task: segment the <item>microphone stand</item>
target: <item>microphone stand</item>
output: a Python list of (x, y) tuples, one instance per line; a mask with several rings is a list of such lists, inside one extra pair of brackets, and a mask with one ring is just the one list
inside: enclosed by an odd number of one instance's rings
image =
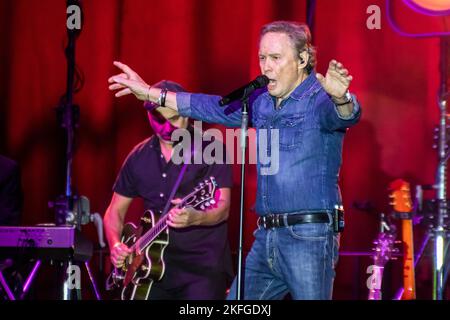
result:
[(244, 214), (245, 185), (246, 154), (247, 146), (248, 125), (249, 115), (248, 117), (249, 103), (249, 96), (248, 89), (246, 89), (242, 98), (241, 99), (242, 105), (241, 112), (242, 116), (241, 121), (241, 134), (240, 138), (241, 158), (241, 180), (240, 203), (239, 235), (238, 252), (238, 262), (237, 275), (236, 282), (237, 280), (236, 300), (243, 300), (244, 296), (244, 284), (245, 264), (243, 260), (243, 236)]
[(440, 37), (441, 48), (440, 65), (441, 81), (439, 97), (440, 121), (438, 133), (438, 144), (439, 162), (437, 172), (436, 184), (438, 193), (438, 204), (436, 220), (431, 231), (431, 236), (433, 240), (433, 248), (434, 252), (433, 261), (433, 300), (443, 300), (444, 296), (444, 279), (446, 255), (445, 248), (449, 238), (448, 227), (447, 180), (447, 157), (446, 155), (448, 146), (447, 133), (448, 114), (447, 113), (447, 101), (448, 97), (447, 84), (448, 60), (447, 54), (449, 50), (450, 42), (450, 37)]
[[(70, 29), (66, 24), (68, 40), (67, 46), (65, 49), (65, 54), (67, 65), (67, 75), (66, 92), (60, 105), (57, 110), (58, 119), (61, 127), (65, 130), (66, 141), (65, 156), (65, 191), (63, 195), (58, 196), (55, 201), (49, 201), (48, 205), (55, 210), (55, 222), (56, 226), (75, 226), (74, 252), (71, 257), (61, 261), (62, 270), (60, 270), (63, 287), (61, 296), (63, 300), (82, 300), (81, 288), (72, 287), (70, 272), (75, 267), (79, 268), (79, 263), (84, 263), (97, 300), (101, 299), (88, 264), (93, 252), (93, 246), (92, 242), (81, 234), (81, 226), (93, 221), (96, 225), (99, 238), (100, 246), (104, 247), (101, 222), (102, 223), (101, 217), (97, 214), (91, 214), (89, 206), (89, 200), (73, 191), (72, 182), (74, 147), (75, 129), (78, 125), (80, 114), (79, 106), (73, 104), (76, 69), (75, 59), (76, 45), (76, 39), (81, 34), (81, 29)], [(66, 0), (66, 8), (73, 6), (77, 6), (82, 14), (81, 0)]]

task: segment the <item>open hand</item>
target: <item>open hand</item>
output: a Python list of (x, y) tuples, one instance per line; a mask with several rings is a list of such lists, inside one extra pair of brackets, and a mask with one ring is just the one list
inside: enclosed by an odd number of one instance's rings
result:
[(124, 96), (130, 94), (135, 94), (136, 98), (143, 101), (147, 100), (149, 85), (133, 70), (128, 66), (120, 62), (116, 61), (113, 64), (120, 69), (121, 69), (122, 73), (113, 76), (108, 79), (109, 84), (110, 82), (109, 90), (121, 90), (116, 92), (115, 96), (118, 97)]
[(335, 60), (331, 60), (325, 77), (319, 73), (315, 74), (317, 78), (326, 92), (331, 96), (337, 99), (343, 98), (346, 93), (353, 78), (349, 73), (347, 69), (339, 62)]

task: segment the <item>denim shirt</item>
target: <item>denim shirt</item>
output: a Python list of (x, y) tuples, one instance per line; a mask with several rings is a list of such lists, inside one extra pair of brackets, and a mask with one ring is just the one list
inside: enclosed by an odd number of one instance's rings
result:
[[(342, 156), (343, 139), (347, 129), (359, 121), (361, 114), (361, 109), (354, 95), (353, 97), (354, 107), (351, 115), (347, 117), (339, 116), (335, 105), (316, 78), (315, 73), (311, 73), (277, 108), (275, 104), (275, 98), (264, 92), (253, 101), (251, 118), (253, 127), (257, 129), (258, 145), (256, 212), (260, 215), (286, 213), (300, 213), (325, 211), (329, 212), (342, 203), (338, 182)], [(222, 97), (201, 94), (177, 93), (178, 110), (181, 115), (213, 123), (219, 123), (226, 126), (241, 127), (241, 110), (227, 115), (218, 102)], [(274, 160), (274, 155), (278, 152), (279, 167), (277, 174), (269, 174), (268, 166), (273, 166), (272, 162), (261, 161), (261, 150)], [(272, 136), (278, 133), (279, 145), (273, 148), (271, 142)], [(263, 144), (263, 134), (267, 134), (267, 142)]]

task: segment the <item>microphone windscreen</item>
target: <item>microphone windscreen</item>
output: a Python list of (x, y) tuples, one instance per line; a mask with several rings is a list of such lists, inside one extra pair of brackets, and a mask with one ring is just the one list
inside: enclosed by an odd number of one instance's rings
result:
[(256, 88), (260, 88), (265, 86), (269, 83), (269, 79), (268, 77), (264, 75), (259, 75), (255, 80), (256, 84)]

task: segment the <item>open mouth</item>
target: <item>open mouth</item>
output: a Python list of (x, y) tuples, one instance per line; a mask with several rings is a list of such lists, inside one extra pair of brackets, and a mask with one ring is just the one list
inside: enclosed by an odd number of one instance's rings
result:
[(269, 90), (274, 88), (276, 84), (276, 80), (274, 79), (270, 79), (269, 77), (269, 82), (268, 86), (267, 86)]

